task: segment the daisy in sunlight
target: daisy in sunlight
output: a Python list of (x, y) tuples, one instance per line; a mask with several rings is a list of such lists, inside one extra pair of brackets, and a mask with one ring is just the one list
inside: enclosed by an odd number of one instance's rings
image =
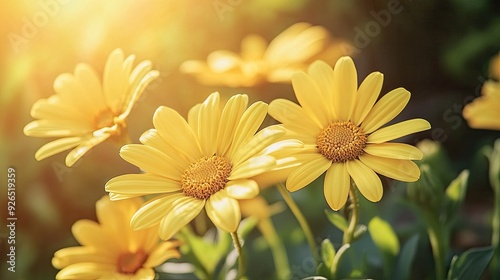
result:
[(31, 110), (31, 117), (38, 119), (25, 126), (24, 131), (25, 135), (33, 137), (55, 137), (60, 138), (42, 146), (35, 154), (36, 160), (41, 160), (69, 149), (72, 149), (66, 157), (65, 164), (71, 166), (93, 147), (108, 139), (120, 143), (127, 139), (126, 126), (126, 119), (135, 103), (149, 83), (159, 75), (158, 71), (151, 70), (153, 64), (149, 61), (142, 61), (132, 70), (135, 56), (131, 55), (125, 58), (122, 50), (116, 49), (109, 56), (105, 65), (102, 83), (97, 75), (89, 65), (81, 63), (76, 66), (73, 74), (67, 73), (59, 75), (54, 82), (55, 94), (46, 99), (41, 99), (34, 104)]
[(138, 198), (123, 201), (111, 202), (108, 196), (104, 196), (96, 204), (96, 212), (99, 223), (89, 220), (79, 220), (73, 225), (72, 230), (74, 237), (82, 246), (70, 247), (59, 250), (55, 253), (52, 262), (53, 266), (61, 271), (56, 275), (56, 279), (137, 279), (155, 279), (154, 267), (161, 265), (168, 259), (181, 257), (176, 248), (181, 244), (177, 241), (160, 242), (156, 228), (151, 228), (139, 231), (135, 231), (130, 228), (130, 218), (144, 201)]
[(116, 200), (145, 195), (156, 195), (140, 208), (132, 218), (131, 224), (134, 229), (143, 229), (160, 223), (159, 234), (162, 239), (169, 239), (180, 229), (192, 220), (204, 209), (215, 226), (227, 232), (235, 233), (241, 219), (241, 213), (238, 200), (253, 198), (259, 194), (259, 185), (251, 178), (274, 168), (280, 168), (280, 161), (274, 156), (281, 154), (283, 149), (303, 146), (298, 140), (283, 140), (279, 139), (287, 132), (280, 126), (271, 126), (257, 132), (267, 114), (268, 105), (263, 102), (256, 102), (247, 108), (248, 100), (247, 95), (236, 95), (230, 98), (222, 109), (219, 93), (213, 93), (204, 102), (193, 107), (189, 112), (187, 121), (174, 110), (163, 106), (158, 108), (153, 117), (154, 128), (144, 133), (139, 140), (144, 144), (133, 144), (122, 147), (120, 154), (122, 158), (143, 170), (145, 174), (127, 174), (113, 178), (106, 185), (106, 191), (110, 192), (111, 199)]
[(481, 129), (500, 130), (500, 55), (496, 55), (492, 60), (490, 67), (490, 74), (495, 80), (489, 80), (484, 83), (482, 89), (482, 96), (477, 98), (472, 102), (464, 107), (463, 114), (464, 117), (467, 121), (470, 127), (477, 129)]
[(291, 26), (280, 34), (268, 44), (264, 38), (258, 35), (249, 35), (243, 38), (241, 45), (241, 54), (226, 50), (218, 50), (209, 54), (206, 61), (191, 60), (183, 63), (180, 68), (182, 72), (194, 75), (201, 83), (211, 85), (222, 85), (230, 87), (250, 87), (264, 82), (279, 83), (289, 83), (291, 75), (296, 71), (306, 69), (311, 60), (319, 57), (333, 61), (337, 60), (340, 56), (349, 54), (353, 49), (348, 43), (338, 40), (333, 40), (326, 29), (320, 26), (313, 26), (308, 23), (301, 22)]
[(341, 209), (346, 204), (352, 180), (359, 190), (368, 200), (375, 202), (381, 199), (383, 191), (381, 180), (376, 173), (398, 180), (407, 182), (416, 181), (420, 175), (418, 167), (412, 160), (422, 159), (422, 152), (415, 147), (407, 144), (387, 142), (407, 135), (429, 129), (431, 125), (424, 119), (413, 119), (382, 127), (397, 116), (407, 104), (411, 94), (403, 88), (396, 88), (378, 100), (384, 76), (378, 72), (374, 72), (367, 76), (358, 88), (357, 72), (354, 63), (350, 57), (341, 57), (333, 69), (323, 61), (316, 61), (309, 68), (307, 73), (301, 72), (292, 75), (292, 83), (299, 105), (284, 99), (276, 99), (269, 104), (269, 115), (281, 122), (288, 131), (290, 136), (304, 142), (304, 151), (296, 156), (302, 164), (291, 172), (286, 182), (286, 186), (289, 191), (298, 191), (326, 172), (324, 183), (324, 195), (330, 207), (335, 210)]

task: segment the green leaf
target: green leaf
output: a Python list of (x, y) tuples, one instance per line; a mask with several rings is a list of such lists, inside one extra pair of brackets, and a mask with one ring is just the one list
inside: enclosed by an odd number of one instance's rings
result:
[(390, 224), (378, 217), (374, 217), (368, 224), (368, 230), (375, 244), (383, 254), (387, 254), (389, 256), (395, 257), (399, 252), (400, 247), (398, 239)]
[(416, 252), (418, 248), (419, 235), (415, 234), (409, 239), (406, 242), (403, 246), (397, 260), (394, 276), (394, 279), (399, 279), (404, 280), (411, 279), (412, 265)]
[(379, 250), (382, 254), (384, 261), (384, 275), (389, 276), (393, 271), (393, 266), (395, 258), (398, 254), (400, 249), (400, 246), (398, 238), (389, 223), (385, 221), (378, 217), (374, 217), (368, 224), (368, 231), (369, 231), (373, 241)]
[(480, 279), (491, 260), (494, 252), (492, 247), (486, 247), (482, 248), (474, 248), (470, 249), (458, 256), (457, 255), (453, 257), (447, 279), (452, 280), (464, 279), (471, 280)]
[(329, 221), (336, 227), (342, 231), (346, 231), (348, 227), (348, 224), (345, 218), (341, 215), (335, 212), (330, 211), (325, 209), (325, 213)]
[[(209, 231), (202, 237), (197, 236), (186, 227), (180, 232), (179, 238), (186, 244), (183, 247), (183, 255), (188, 255), (188, 257), (197, 269), (204, 271), (210, 275), (214, 275), (215, 270), (218, 264), (221, 260), (229, 251), (231, 244), (231, 239), (228, 233), (218, 230), (215, 235), (215, 230)], [(217, 235), (217, 238), (214, 237)]]
[(457, 178), (452, 181), (446, 190), (445, 195), (446, 218), (446, 222), (450, 225), (455, 219), (462, 204), (464, 200), (467, 188), (467, 182), (469, 175), (469, 170), (463, 170), (458, 176)]
[(321, 245), (321, 257), (324, 264), (328, 269), (328, 271), (331, 271), (336, 252), (335, 251), (334, 247), (329, 239), (324, 239)]

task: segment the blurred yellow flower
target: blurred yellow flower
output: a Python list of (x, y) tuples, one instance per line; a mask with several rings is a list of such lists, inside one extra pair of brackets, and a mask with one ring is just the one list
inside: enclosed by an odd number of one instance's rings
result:
[(75, 68), (74, 74), (65, 73), (58, 76), (54, 82), (55, 94), (46, 99), (41, 99), (34, 104), (31, 111), (31, 116), (37, 120), (25, 125), (24, 132), (27, 136), (38, 137), (63, 137), (43, 145), (34, 155), (38, 161), (69, 149), (74, 149), (66, 156), (66, 165), (71, 166), (93, 147), (107, 139), (118, 141), (127, 135), (125, 130), (126, 126), (125, 120), (136, 102), (148, 84), (159, 75), (158, 71), (151, 70), (152, 64), (149, 60), (140, 63), (132, 70), (135, 55), (131, 55), (125, 58), (122, 50), (116, 49), (109, 56), (105, 66), (102, 84), (93, 69), (87, 64), (78, 64)]
[(269, 114), (282, 123), (289, 133), (290, 137), (296, 138), (304, 143), (304, 151), (295, 157), (303, 163), (293, 170), (287, 180), (286, 186), (289, 191), (295, 191), (304, 187), (325, 172), (324, 195), (330, 207), (335, 210), (341, 209), (345, 204), (350, 188), (351, 177), (361, 193), (369, 200), (375, 202), (381, 199), (383, 191), (381, 180), (375, 172), (388, 177), (403, 181), (414, 181), (419, 178), (420, 172), (416, 164), (411, 161), (423, 158), (421, 151), (411, 145), (387, 142), (409, 134), (429, 129), (431, 125), (424, 119), (414, 119), (405, 121), (381, 128), (385, 124), (392, 120), (404, 109), (410, 98), (410, 93), (403, 88), (398, 88), (388, 93), (377, 102), (384, 76), (378, 72), (371, 73), (358, 88), (356, 67), (350, 57), (341, 57), (333, 69), (323, 61), (314, 62), (308, 69), (308, 73), (300, 72), (292, 75), (292, 84), (300, 106), (286, 99), (276, 99), (270, 103)]
[(225, 106), (221, 109), (219, 93), (213, 93), (204, 102), (193, 107), (189, 112), (187, 123), (173, 108), (159, 107), (153, 117), (154, 129), (145, 132), (139, 140), (145, 145), (133, 144), (122, 147), (120, 154), (123, 159), (141, 168), (146, 174), (127, 174), (113, 178), (106, 185), (106, 191), (110, 192), (111, 199), (116, 200), (145, 195), (157, 195), (142, 206), (132, 218), (131, 224), (134, 229), (142, 229), (160, 223), (160, 238), (169, 239), (180, 229), (196, 217), (205, 208), (207, 215), (219, 229), (229, 232), (235, 232), (241, 219), (241, 211), (237, 200), (253, 198), (259, 194), (259, 187), (252, 177), (275, 168), (280, 168), (280, 163), (275, 157), (284, 149), (303, 145), (295, 140), (276, 141), (285, 134), (285, 130), (278, 126), (268, 127), (256, 133), (267, 114), (268, 105), (263, 102), (256, 102), (247, 109), (248, 99), (247, 95), (235, 95), (228, 100)]
[(176, 248), (181, 244), (177, 241), (160, 242), (157, 233), (157, 227), (139, 231), (132, 230), (130, 226), (130, 218), (141, 205), (143, 201), (139, 198), (122, 201), (111, 202), (108, 196), (104, 196), (96, 204), (96, 212), (99, 223), (89, 220), (80, 220), (75, 223), (72, 228), (73, 235), (82, 246), (70, 247), (59, 250), (55, 253), (52, 262), (53, 266), (61, 271), (56, 275), (56, 279), (155, 279), (154, 267), (162, 264), (170, 258), (179, 258), (180, 255)]
[(491, 77), (497, 81), (500, 81), (500, 53), (499, 53), (492, 58), (490, 62), (489, 72)]
[(192, 74), (203, 84), (212, 85), (222, 85), (230, 87), (250, 87), (264, 82), (281, 83), (289, 83), (291, 75), (296, 71), (306, 69), (309, 63), (319, 56), (324, 59), (330, 59), (335, 62), (340, 56), (350, 54), (352, 48), (348, 43), (338, 40), (332, 40), (327, 30), (323, 27), (301, 22), (291, 26), (280, 34), (268, 44), (264, 38), (258, 35), (249, 35), (243, 38), (241, 45), (241, 55), (227, 50), (218, 50), (209, 54), (206, 61), (190, 60), (183, 63), (180, 68), (182, 72)]
[(496, 55), (492, 60), (490, 67), (490, 74), (495, 80), (489, 80), (485, 82), (482, 88), (482, 96), (477, 98), (471, 103), (465, 106), (463, 112), (463, 117), (467, 120), (470, 127), (477, 129), (483, 129), (500, 130), (500, 81), (499, 83), (500, 75), (500, 55)]

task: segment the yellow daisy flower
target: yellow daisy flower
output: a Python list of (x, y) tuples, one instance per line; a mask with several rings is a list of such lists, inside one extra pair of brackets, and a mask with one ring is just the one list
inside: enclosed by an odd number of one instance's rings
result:
[(369, 200), (375, 202), (381, 199), (383, 190), (381, 180), (375, 173), (406, 182), (418, 180), (420, 173), (418, 167), (412, 160), (422, 159), (422, 152), (411, 145), (387, 142), (409, 134), (429, 129), (431, 125), (424, 119), (414, 119), (380, 128), (399, 114), (409, 101), (410, 93), (403, 88), (398, 88), (388, 93), (377, 102), (384, 76), (378, 72), (371, 73), (358, 88), (356, 67), (350, 57), (343, 57), (338, 60), (333, 70), (326, 62), (318, 61), (309, 66), (308, 73), (300, 72), (292, 75), (292, 84), (300, 106), (286, 99), (276, 99), (270, 103), (269, 114), (284, 125), (290, 135), (304, 143), (304, 152), (295, 156), (303, 163), (291, 172), (286, 182), (286, 186), (289, 191), (296, 191), (304, 187), (325, 172), (324, 195), (330, 207), (337, 211), (344, 206), (348, 196), (351, 178), (361, 193)]
[(173, 108), (159, 107), (153, 117), (154, 129), (145, 132), (139, 140), (145, 145), (133, 144), (124, 146), (120, 152), (122, 158), (143, 170), (146, 174), (128, 174), (113, 178), (106, 185), (106, 191), (110, 192), (111, 199), (115, 200), (144, 195), (156, 195), (156, 197), (146, 202), (132, 218), (131, 224), (134, 229), (142, 229), (160, 223), (160, 238), (169, 239), (180, 229), (192, 220), (205, 208), (207, 215), (219, 229), (229, 232), (235, 232), (241, 219), (241, 213), (238, 200), (252, 198), (258, 195), (259, 187), (252, 177), (275, 168), (281, 168), (275, 156), (280, 154), (282, 149), (303, 146), (296, 140), (276, 141), (287, 132), (279, 126), (268, 127), (256, 133), (267, 113), (267, 104), (263, 102), (256, 102), (247, 109), (248, 97), (244, 95), (236, 95), (230, 98), (222, 109), (219, 103), (219, 93), (213, 93), (204, 102), (193, 107), (189, 112), (187, 123)]
[[(477, 98), (472, 102), (464, 107), (463, 114), (464, 117), (467, 121), (470, 127), (477, 129), (483, 129), (500, 130), (500, 81), (489, 80), (484, 83), (482, 90), (482, 96)], [(500, 55), (498, 55), (492, 59), (490, 66), (490, 72), (492, 77), (496, 79), (500, 79)]]
[(58, 76), (54, 82), (55, 94), (46, 99), (41, 99), (34, 104), (31, 110), (31, 116), (36, 120), (25, 126), (24, 131), (25, 135), (33, 137), (61, 137), (44, 145), (34, 155), (38, 161), (69, 149), (74, 149), (66, 156), (66, 165), (71, 166), (93, 147), (109, 138), (116, 141), (125, 136), (126, 119), (135, 103), (149, 83), (159, 75), (158, 71), (151, 70), (152, 65), (150, 61), (144, 61), (140, 63), (132, 70), (135, 55), (131, 55), (125, 58), (122, 50), (116, 49), (109, 56), (105, 66), (102, 84), (93, 69), (88, 64), (78, 64), (75, 68), (74, 74), (65, 73)]
[(59, 250), (55, 253), (52, 262), (53, 266), (61, 271), (56, 275), (56, 279), (128, 279), (155, 279), (154, 267), (162, 264), (170, 258), (179, 258), (180, 255), (176, 248), (181, 244), (177, 241), (160, 242), (158, 236), (156, 227), (134, 232), (130, 227), (130, 219), (135, 212), (142, 204), (142, 200), (138, 198), (123, 201), (111, 202), (108, 196), (104, 196), (96, 204), (96, 212), (99, 223), (89, 220), (80, 220), (75, 223), (72, 228), (73, 235), (82, 246), (70, 247)]
[(331, 58), (335, 60), (351, 51), (350, 45), (345, 42), (331, 39), (327, 30), (323, 27), (301, 22), (289, 27), (268, 44), (264, 38), (258, 35), (248, 35), (241, 41), (241, 54), (226, 50), (218, 50), (209, 54), (206, 61), (190, 60), (183, 63), (180, 68), (182, 72), (195, 75), (201, 83), (209, 85), (222, 85), (230, 87), (250, 87), (264, 82), (281, 83), (289, 83), (291, 75), (296, 71), (306, 69), (311, 59), (320, 55)]

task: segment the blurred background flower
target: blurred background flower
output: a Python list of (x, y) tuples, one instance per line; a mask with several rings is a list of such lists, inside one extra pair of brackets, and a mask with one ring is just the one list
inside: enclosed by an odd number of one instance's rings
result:
[[(461, 114), (464, 105), (480, 95), (483, 82), (488, 79), (489, 60), (500, 51), (500, 2), (493, 0), (468, 1), (460, 0), (431, 1), (390, 0), (274, 1), (228, 1), (224, 0), (204, 1), (119, 1), (19, 0), (0, 3), (0, 31), (3, 39), (0, 45), (0, 166), (4, 175), (8, 166), (16, 168), (17, 179), (16, 276), (20, 279), (54, 278), (58, 271), (49, 264), (54, 252), (61, 248), (76, 245), (70, 229), (75, 220), (86, 218), (95, 220), (94, 204), (104, 193), (104, 185), (110, 178), (127, 173), (138, 173), (137, 168), (120, 159), (117, 147), (106, 143), (97, 146), (71, 168), (65, 166), (63, 153), (37, 163), (34, 153), (47, 140), (25, 137), (22, 128), (31, 121), (30, 108), (39, 99), (54, 95), (53, 82), (58, 75), (72, 71), (79, 62), (94, 66), (97, 73), (102, 73), (107, 56), (116, 48), (122, 48), (125, 54), (135, 54), (137, 61), (150, 60), (161, 75), (147, 88), (128, 118), (128, 127), (131, 141), (136, 144), (141, 133), (152, 126), (151, 120), (155, 109), (161, 105), (170, 106), (186, 118), (188, 109), (214, 91), (220, 91), (222, 101), (237, 93), (248, 93), (251, 103), (261, 99), (267, 103), (278, 97), (294, 100), (291, 84), (266, 83), (250, 88), (201, 85), (192, 77), (178, 71), (185, 60), (205, 60), (213, 50), (239, 51), (242, 40), (247, 34), (257, 34), (269, 42), (284, 30), (298, 22), (306, 22), (324, 27), (332, 37), (350, 43), (359, 76), (363, 77), (374, 70), (385, 74), (383, 93), (400, 86), (409, 90), (413, 95), (407, 108), (394, 122), (417, 117), (425, 118), (433, 125), (430, 131), (402, 139), (412, 145), (425, 138), (440, 142), (450, 156), (453, 170), (471, 169), (463, 219), (457, 223), (462, 230), (456, 232), (451, 245), (460, 249), (489, 243), (488, 218), (492, 198), (488, 178), (488, 162), (478, 151), (485, 145), (491, 145), (500, 135), (498, 131), (470, 129)], [(288, 211), (272, 217), (287, 249), (294, 274), (307, 276), (314, 272), (303, 264), (308, 250)], [(317, 187), (307, 188), (293, 195), (299, 205), (308, 205), (305, 213), (316, 235), (334, 237), (340, 234), (324, 223), (325, 202), (317, 202), (323, 193), (317, 181)], [(249, 234), (247, 245), (248, 253), (256, 257), (249, 260), (249, 272), (252, 279), (265, 278), (274, 272), (271, 255), (257, 233)], [(385, 220), (396, 223), (397, 234), (405, 233), (407, 223), (413, 220), (400, 218), (403, 211), (393, 211), (391, 194), (381, 200), (379, 211)], [(0, 268), (0, 279), (12, 279), (3, 253)], [(279, 200), (279, 194), (272, 188), (261, 192), (272, 203)], [(383, 180), (386, 195), (397, 192), (391, 181)], [(6, 247), (7, 227), (0, 230), (2, 253)], [(423, 257), (419, 259), (420, 271), (425, 271), (432, 262)], [(0, 205), (7, 206), (3, 193), (0, 197)], [(0, 219), (6, 221), (3, 210)], [(269, 118), (264, 125), (273, 123)]]

